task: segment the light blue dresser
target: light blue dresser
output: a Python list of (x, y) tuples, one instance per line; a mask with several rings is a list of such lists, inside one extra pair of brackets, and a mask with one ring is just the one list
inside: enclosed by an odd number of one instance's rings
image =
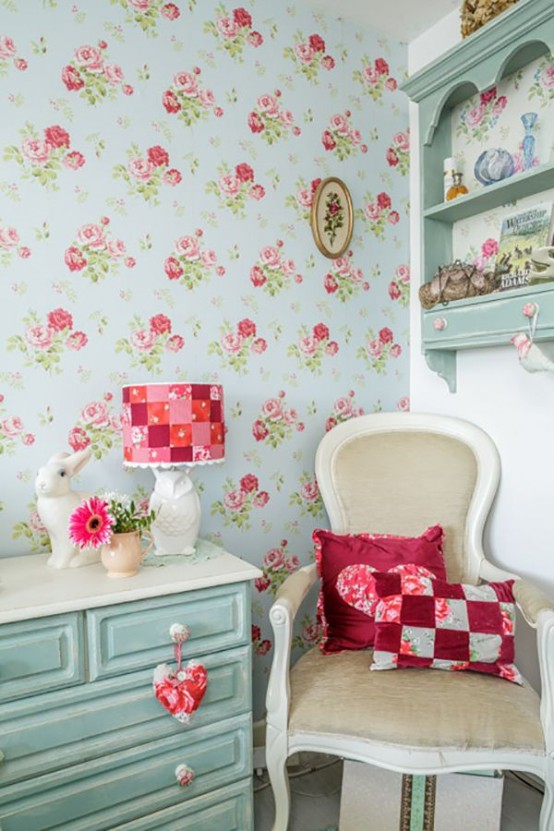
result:
[[(42, 555), (0, 561), (0, 831), (234, 831), (252, 831), (252, 749), (250, 581), (261, 573), (254, 567), (223, 551), (218, 557), (196, 564), (143, 568), (135, 578), (110, 580), (101, 565), (53, 572)], [(174, 661), (169, 629), (174, 622), (188, 625), (191, 639), (184, 646), (184, 660), (195, 658), (206, 665), (209, 687), (189, 726), (180, 725), (154, 698), (151, 675), (156, 664)], [(175, 769), (184, 763), (194, 770), (194, 780), (184, 788), (177, 783)]]

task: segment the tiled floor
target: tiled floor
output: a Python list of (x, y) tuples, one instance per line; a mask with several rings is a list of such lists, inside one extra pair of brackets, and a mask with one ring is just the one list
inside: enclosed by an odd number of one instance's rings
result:
[[(328, 767), (315, 773), (304, 775), (291, 777), (292, 807), (289, 831), (322, 831), (334, 826), (338, 827), (340, 807), (340, 792), (342, 769), (340, 762), (336, 762)], [(542, 796), (531, 788), (510, 777), (505, 777), (501, 831), (537, 831)], [(273, 797), (270, 787), (262, 787), (267, 780), (265, 771), (261, 778), (255, 777), (255, 831), (271, 831), (273, 819)], [(308, 762), (315, 766), (315, 756), (311, 756)], [(483, 831), (478, 828), (468, 828), (467, 831)], [(399, 831), (395, 828), (380, 831)], [(324, 756), (323, 761), (333, 761)]]

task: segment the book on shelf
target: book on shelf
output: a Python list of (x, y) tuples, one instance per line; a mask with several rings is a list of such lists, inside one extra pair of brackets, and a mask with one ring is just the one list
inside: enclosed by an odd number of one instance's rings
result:
[(544, 202), (508, 215), (503, 219), (500, 232), (500, 236), (495, 263), (495, 272), (500, 281), (500, 291), (518, 288), (529, 284), (529, 274), (532, 269), (531, 257), (533, 250), (552, 244), (553, 202)]

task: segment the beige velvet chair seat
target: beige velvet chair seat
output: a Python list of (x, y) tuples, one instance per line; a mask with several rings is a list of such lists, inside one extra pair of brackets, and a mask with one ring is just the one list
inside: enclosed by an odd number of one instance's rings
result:
[(387, 671), (369, 671), (373, 653), (365, 650), (325, 655), (316, 647), (303, 656), (291, 670), (291, 707), (288, 732), (322, 733), (324, 723), (328, 733), (353, 736), (370, 741), (407, 747), (495, 749), (508, 748), (540, 754), (545, 752), (544, 739), (539, 717), (540, 696), (528, 685), (522, 687), (508, 681), (473, 672), (450, 672), (438, 670), (410, 669)]

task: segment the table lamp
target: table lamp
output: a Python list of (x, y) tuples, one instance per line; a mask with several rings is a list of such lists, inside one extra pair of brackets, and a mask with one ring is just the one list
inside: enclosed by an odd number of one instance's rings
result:
[(194, 554), (201, 518), (200, 500), (189, 475), (188, 467), (224, 461), (225, 434), (222, 385), (182, 382), (183, 383), (152, 383), (127, 385), (123, 387), (123, 435), (124, 465), (129, 467), (152, 468), (157, 480), (149, 504), (149, 509), (156, 511), (156, 518), (151, 528), (157, 556)]

